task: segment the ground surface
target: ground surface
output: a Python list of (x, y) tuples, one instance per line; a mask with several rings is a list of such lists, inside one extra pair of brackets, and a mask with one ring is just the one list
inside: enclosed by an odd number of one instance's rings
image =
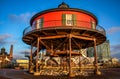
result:
[(101, 69), (102, 75), (100, 76), (93, 75), (93, 74), (89, 76), (78, 76), (71, 78), (67, 76), (33, 76), (33, 75), (28, 73), (24, 70), (20, 70), (8, 69), (0, 69), (0, 79), (120, 79), (120, 68), (112, 68), (108, 69)]

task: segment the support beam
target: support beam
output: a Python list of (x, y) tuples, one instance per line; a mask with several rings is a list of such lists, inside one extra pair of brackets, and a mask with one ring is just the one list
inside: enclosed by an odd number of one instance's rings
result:
[[(79, 55), (79, 70), (82, 74), (82, 66), (81, 55)], [(79, 54), (81, 54), (80, 51)]]
[(54, 51), (52, 40), (51, 43), (51, 54), (54, 54), (54, 52), (53, 49)]
[(25, 38), (22, 40), (26, 41), (30, 41), (30, 39)]
[(82, 64), (81, 57), (81, 53), (82, 45), (77, 44), (77, 43), (74, 39), (75, 44), (79, 47), (80, 51), (79, 52), (79, 70), (81, 74), (82, 72)]
[(98, 69), (98, 62), (97, 58), (96, 45), (96, 39), (94, 37), (94, 64), (95, 68), (94, 73), (97, 75), (101, 75), (101, 73)]
[(74, 75), (72, 73), (72, 69), (71, 66), (72, 68), (71, 63), (71, 49), (72, 51), (71, 46), (71, 37), (72, 39), (71, 34), (69, 34), (69, 75), (70, 77), (74, 77)]
[(31, 46), (36, 46), (34, 45), (38, 42), (36, 40), (38, 39), (35, 39), (31, 41)]
[(44, 30), (40, 31), (45, 35), (49, 34), (45, 32), (44, 31)]
[(41, 39), (41, 37), (39, 40), (41, 44), (45, 46), (46, 48), (50, 50), (50, 47), (47, 46)]
[(27, 39), (31, 39), (32, 41), (33, 37), (27, 36), (26, 36)]
[(33, 70), (32, 67), (33, 69), (32, 64), (32, 54), (33, 46), (31, 44), (31, 48), (29, 61), (29, 72), (32, 73), (33, 73)]
[(39, 35), (34, 33), (32, 35), (36, 37), (39, 37)]
[(71, 72), (71, 37), (69, 35), (69, 75), (70, 77), (72, 73)]
[(56, 50), (66, 42), (68, 38), (66, 38), (63, 42), (58, 45), (55, 49)]
[(74, 38), (80, 39), (93, 41), (93, 38), (86, 37), (73, 35), (71, 36)]
[(76, 46), (78, 46), (79, 49), (81, 49), (80, 45), (73, 39), (72, 39)]
[[(67, 68), (67, 51), (66, 54), (66, 71), (68, 71)], [(64, 49), (62, 50), (65, 50), (65, 43), (64, 45)], [(67, 50), (67, 49), (66, 48), (66, 50)]]
[(52, 36), (40, 37), (40, 39), (52, 39), (63, 38), (67, 36), (65, 35), (55, 35), (57, 36)]
[(36, 61), (36, 72), (38, 72), (38, 60), (39, 48), (39, 36), (37, 39), (37, 50)]
[(36, 66), (36, 72), (35, 70), (34, 75), (40, 75), (40, 72), (38, 72), (38, 57), (40, 49), (39, 45), (40, 47), (39, 42), (39, 37), (37, 37), (37, 46), (36, 59), (36, 63), (35, 68)]

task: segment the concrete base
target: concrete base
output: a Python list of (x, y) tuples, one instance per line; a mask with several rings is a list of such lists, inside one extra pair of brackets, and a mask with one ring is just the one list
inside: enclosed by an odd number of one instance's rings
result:
[(36, 76), (40, 75), (40, 72), (34, 72), (34, 76)]

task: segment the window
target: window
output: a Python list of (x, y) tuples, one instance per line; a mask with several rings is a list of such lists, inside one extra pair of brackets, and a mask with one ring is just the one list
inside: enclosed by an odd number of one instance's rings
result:
[(92, 29), (95, 29), (95, 22), (91, 20), (91, 25)]
[(72, 14), (66, 14), (66, 25), (70, 25), (69, 26), (73, 25), (72, 16)]
[(38, 28), (42, 28), (43, 26), (44, 19), (42, 18), (41, 18), (37, 20), (36, 27)]
[(40, 18), (42, 19), (39, 19), (39, 28), (42, 28), (43, 26), (44, 18)]
[(66, 26), (69, 26), (76, 25), (76, 15), (74, 14), (62, 14), (62, 24)]

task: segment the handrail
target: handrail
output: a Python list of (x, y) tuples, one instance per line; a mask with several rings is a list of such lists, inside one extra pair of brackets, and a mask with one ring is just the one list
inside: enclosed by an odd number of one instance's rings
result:
[[(106, 36), (106, 32), (104, 28), (101, 26), (93, 24), (95, 23), (84, 21), (77, 21), (71, 20), (72, 24), (73, 25), (69, 25), (75, 27), (82, 28), (91, 29), (89, 30), (93, 29), (91, 30), (96, 30), (100, 32), (102, 34)], [(55, 27), (59, 28), (60, 26), (66, 26), (68, 26), (64, 24), (64, 25), (63, 24), (61, 21), (62, 20), (53, 20), (51, 21), (45, 21), (42, 27), (47, 28), (55, 28), (53, 27), (57, 28)], [(23, 32), (23, 36), (29, 32), (37, 29), (35, 28), (37, 24), (33, 24), (32, 26), (27, 26), (29, 27), (25, 28)], [(95, 28), (94, 29), (91, 27), (95, 26)], [(38, 23), (40, 25), (43, 23)], [(58, 25), (59, 27), (57, 27)], [(33, 27), (34, 27), (34, 28), (33, 29)]]

